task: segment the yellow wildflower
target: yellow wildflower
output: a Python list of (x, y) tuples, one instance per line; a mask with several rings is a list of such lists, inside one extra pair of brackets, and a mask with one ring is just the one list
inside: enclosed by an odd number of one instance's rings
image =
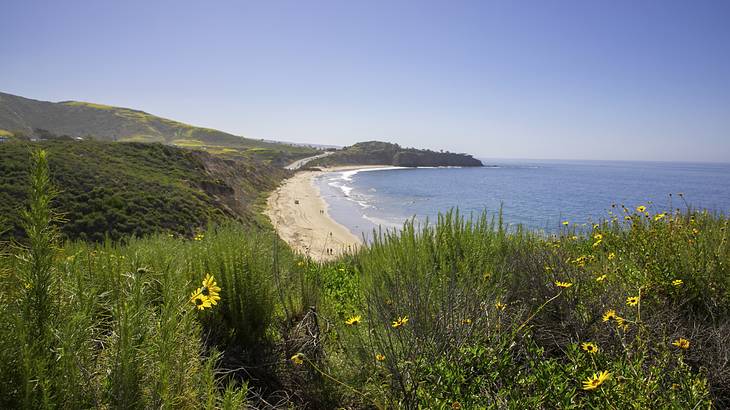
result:
[(377, 361), (381, 362), (385, 360), (385, 355), (379, 353), (375, 355), (376, 362)]
[(202, 282), (203, 287), (200, 289), (200, 293), (207, 297), (213, 305), (217, 305), (217, 301), (221, 299), (219, 293), (221, 289), (217, 284), (213, 276), (207, 273)]
[(608, 371), (603, 371), (599, 373), (595, 373), (592, 377), (590, 377), (583, 382), (583, 390), (595, 390), (607, 380), (612, 376)]
[(571, 287), (573, 284), (569, 282), (567, 282), (555, 281), (555, 285), (560, 288), (564, 288), (563, 289)]
[(654, 221), (658, 221), (664, 218), (668, 214), (664, 213), (661, 213), (654, 216)]
[(501, 302), (496, 302), (495, 305), (494, 305), (497, 310), (504, 310), (506, 308), (506, 304), (505, 304)]
[(461, 322), (462, 325), (470, 325), (472, 324), (472, 320), (467, 318), (468, 319), (463, 319)]
[(569, 221), (563, 221), (562, 224), (563, 226), (567, 226), (569, 225)]
[(594, 354), (598, 352), (599, 348), (594, 343), (590, 342), (585, 342), (581, 344), (581, 348), (585, 351), (589, 353)]
[(634, 306), (638, 305), (640, 298), (637, 296), (629, 296), (631, 297), (627, 297), (626, 302), (628, 306)]
[(191, 302), (195, 305), (197, 309), (201, 310), (212, 307), (211, 302), (209, 298), (202, 294), (201, 289), (202, 288), (198, 288), (197, 290), (191, 293)]
[(676, 339), (672, 344), (673, 345), (680, 348), (684, 350), (688, 349), (690, 346), (690, 341), (684, 338), (679, 337), (681, 338)]
[(623, 317), (617, 316), (615, 319), (616, 325), (621, 328), (622, 328), (623, 331), (628, 331), (629, 325)]
[(636, 211), (640, 213), (644, 213), (646, 211), (646, 207), (642, 205), (636, 208)]
[(682, 285), (683, 284), (683, 280), (679, 279), (676, 279), (672, 281), (672, 285), (676, 287), (678, 287)]
[(595, 240), (600, 241), (602, 240), (603, 236), (601, 233), (596, 233), (593, 237)]
[(407, 316), (402, 316), (404, 317), (400, 317), (396, 320), (392, 322), (392, 327), (395, 328), (399, 328), (406, 325), (409, 320)]
[(606, 322), (610, 320), (615, 319), (618, 317), (616, 311), (612, 309), (605, 312), (602, 317), (603, 321)]
[(608, 255), (608, 260), (612, 260), (615, 259), (616, 255), (614, 252), (610, 252)]
[(345, 323), (349, 326), (358, 325), (361, 321), (361, 315), (354, 315), (346, 320)]
[(597, 283), (598, 282), (601, 282), (605, 280), (607, 277), (607, 275), (605, 274), (602, 275), (596, 278)]
[(295, 366), (298, 366), (303, 364), (304, 362), (303, 357), (304, 359), (304, 355), (302, 353), (298, 353), (294, 355), (290, 358), (290, 359)]

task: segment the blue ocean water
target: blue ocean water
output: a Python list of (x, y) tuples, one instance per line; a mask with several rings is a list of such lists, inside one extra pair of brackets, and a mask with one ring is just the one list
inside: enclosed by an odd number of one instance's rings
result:
[[(395, 168), (325, 173), (317, 177), (316, 183), (329, 207), (331, 216), (359, 236), (363, 234), (367, 237), (375, 227), (398, 228), (407, 219), (413, 217), (420, 221), (435, 220), (438, 213), (457, 207), (463, 214), (479, 214), (484, 210), (496, 214), (502, 205), (504, 221), (513, 227), (519, 224), (531, 229), (553, 232), (559, 229), (563, 220), (581, 224), (606, 219), (612, 204), (623, 205), (631, 208), (646, 204), (653, 213), (690, 206), (725, 213), (730, 209), (730, 164), (649, 162), (485, 160), (484, 164), (491, 165), (483, 168)], [(683, 200), (677, 193), (683, 193)]]

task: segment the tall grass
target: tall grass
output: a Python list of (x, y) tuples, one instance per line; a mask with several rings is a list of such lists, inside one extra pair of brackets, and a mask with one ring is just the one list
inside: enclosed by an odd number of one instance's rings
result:
[[(419, 226), (410, 220), (400, 232), (381, 232), (368, 247), (332, 262), (320, 263), (294, 256), (272, 232), (252, 230), (234, 223), (211, 226), (192, 240), (163, 235), (94, 244), (79, 242), (59, 243), (57, 228), (62, 222), (49, 206), (53, 197), (44, 153), (34, 154), (30, 199), (24, 216), (27, 241), (0, 249), (0, 408), (245, 408), (608, 408), (723, 408), (730, 405), (730, 283), (727, 217), (688, 209), (666, 213), (643, 209), (614, 209), (607, 220), (591, 227), (569, 224), (553, 236), (504, 228), (500, 216), (465, 218), (456, 211), (441, 215), (435, 223)], [(190, 299), (209, 273), (221, 288), (218, 304), (198, 309)], [(604, 370), (611, 377), (587, 391), (583, 385)], [(618, 317), (603, 318), (612, 309)]]
[[(436, 224), (418, 228), (410, 221), (399, 233), (389, 232), (376, 237), (372, 245), (354, 256), (348, 267), (361, 285), (357, 301), (326, 297), (338, 329), (333, 338), (330, 371), (365, 394), (351, 396), (355, 402), (383, 407), (517, 407), (580, 408), (591, 407), (634, 407), (691, 408), (730, 404), (728, 356), (730, 263), (725, 216), (700, 212), (651, 213), (627, 209), (588, 230), (569, 224), (559, 235), (549, 236), (519, 230), (509, 233), (496, 221), (485, 216), (466, 220), (455, 211), (441, 216)], [(595, 390), (583, 390), (583, 382), (602, 370), (611, 373), (611, 379)], [(344, 305), (363, 320), (358, 325), (348, 325), (337, 311)], [(686, 350), (671, 344), (681, 337), (691, 341)], [(588, 353), (581, 346), (589, 341), (599, 348), (597, 353)], [(603, 321), (603, 314), (614, 309), (620, 318)], [(394, 321), (407, 316), (407, 324), (396, 327)], [(627, 298), (636, 296), (638, 301), (627, 305)]]

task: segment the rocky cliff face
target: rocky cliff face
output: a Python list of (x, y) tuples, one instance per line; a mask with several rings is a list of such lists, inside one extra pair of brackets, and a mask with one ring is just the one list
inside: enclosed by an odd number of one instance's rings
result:
[(396, 144), (374, 141), (353, 144), (315, 163), (322, 166), (342, 165), (389, 165), (409, 167), (436, 166), (447, 166), (480, 167), (484, 165), (480, 161), (467, 154), (444, 152), (439, 152), (409, 148), (403, 148)]

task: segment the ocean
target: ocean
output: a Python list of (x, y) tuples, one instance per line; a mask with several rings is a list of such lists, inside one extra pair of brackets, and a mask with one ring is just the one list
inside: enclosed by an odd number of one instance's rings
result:
[(563, 221), (579, 224), (589, 224), (609, 217), (612, 204), (633, 208), (644, 204), (653, 213), (679, 208), (707, 209), (713, 212), (727, 213), (730, 208), (730, 164), (700, 163), (597, 161), (483, 160), (484, 168), (384, 168), (325, 173), (316, 177), (315, 182), (328, 206), (330, 216), (359, 236), (369, 238), (374, 228), (397, 229), (406, 219), (413, 218), (420, 222), (435, 221), (438, 214), (456, 207), (464, 215), (479, 215), (484, 210), (496, 216), (501, 206), (505, 223), (512, 228), (521, 225), (526, 228), (550, 233), (559, 230)]

